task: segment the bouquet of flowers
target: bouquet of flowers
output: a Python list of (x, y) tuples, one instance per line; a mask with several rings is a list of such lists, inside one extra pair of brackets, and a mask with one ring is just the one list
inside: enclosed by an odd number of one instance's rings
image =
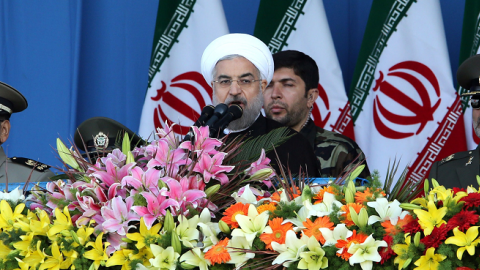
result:
[(206, 224), (202, 237), (207, 237), (207, 228), (216, 234), (220, 231), (211, 221), (218, 211), (231, 203), (231, 193), (242, 183), (269, 185), (273, 172), (262, 150), (258, 160), (247, 166), (232, 162), (239, 145), (224, 145), (222, 141), (208, 137), (208, 127), (193, 127), (195, 140), (180, 143), (168, 126), (163, 130), (158, 130), (158, 139), (145, 146), (137, 147), (131, 152), (128, 135), (123, 140), (122, 149), (116, 149), (104, 157), (99, 157), (94, 164), (90, 164), (75, 150), (70, 150), (58, 139), (57, 150), (68, 169), (63, 176), (66, 180), (58, 180), (47, 184), (46, 191), (39, 187), (32, 189), (28, 200), (30, 211), (26, 209), (24, 203), (2, 200), (0, 207), (0, 269), (68, 269), (97, 269), (102, 266), (119, 266), (123, 269), (134, 269), (139, 265), (143, 267), (154, 267), (160, 263), (165, 263), (165, 254), (169, 254), (169, 269), (176, 269), (178, 262), (176, 255), (183, 254), (182, 250), (193, 248), (200, 236), (197, 227)]
[[(456, 269), (461, 270), (478, 269), (480, 265), (479, 246), (480, 241), (478, 229), (480, 225), (479, 217), (480, 191), (470, 186), (466, 191), (458, 188), (447, 189), (443, 186), (439, 186), (436, 181), (432, 179), (433, 188), (428, 192), (429, 181), (425, 181), (425, 197), (415, 199), (409, 204), (402, 204), (404, 208), (413, 210), (412, 214), (414, 218), (411, 222), (402, 227), (397, 244), (392, 247), (397, 256), (394, 261), (400, 268), (409, 269), (430, 269)], [(480, 181), (478, 175), (476, 181)]]

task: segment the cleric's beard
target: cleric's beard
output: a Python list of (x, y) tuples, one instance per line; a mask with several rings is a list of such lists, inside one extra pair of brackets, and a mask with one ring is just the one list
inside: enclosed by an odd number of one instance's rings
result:
[[(228, 130), (235, 131), (242, 130), (249, 127), (254, 123), (258, 116), (262, 108), (263, 104), (263, 95), (260, 90), (256, 97), (253, 98), (252, 102), (247, 102), (246, 98), (242, 96), (228, 96), (224, 103), (228, 105), (232, 102), (236, 101), (237, 102), (243, 102), (244, 106), (242, 117), (238, 119), (231, 122), (228, 126)], [(213, 102), (214, 106), (218, 105), (218, 100), (216, 99), (216, 95), (213, 95)]]

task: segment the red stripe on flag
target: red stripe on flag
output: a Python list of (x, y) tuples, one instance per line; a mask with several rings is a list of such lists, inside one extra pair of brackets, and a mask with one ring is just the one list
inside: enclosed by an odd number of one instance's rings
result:
[[(200, 117), (199, 113), (194, 110), (187, 104), (169, 92), (166, 92), (163, 97), (163, 101), (180, 113), (191, 120), (194, 121)], [(166, 119), (164, 118), (162, 117), (162, 119)]]

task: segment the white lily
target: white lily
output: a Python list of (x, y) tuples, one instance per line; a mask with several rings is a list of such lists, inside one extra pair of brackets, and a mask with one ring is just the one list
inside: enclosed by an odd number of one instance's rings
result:
[(304, 235), (299, 239), (297, 237), (295, 232), (291, 230), (286, 232), (285, 244), (280, 244), (276, 242), (271, 242), (272, 249), (280, 253), (278, 257), (271, 264), (282, 264), (286, 267), (289, 267), (291, 263), (298, 261), (300, 257), (300, 253), (304, 251), (307, 246), (309, 237)]
[(403, 210), (400, 206), (400, 202), (395, 199), (394, 201), (390, 202), (385, 198), (377, 198), (375, 202), (367, 202), (367, 206), (374, 208), (379, 215), (379, 216), (375, 215), (371, 215), (368, 219), (368, 225), (374, 224), (379, 221), (385, 221), (389, 220), (393, 225), (397, 224), (399, 218), (403, 218), (408, 212)]
[[(316, 212), (312, 213), (313, 216), (321, 217), (330, 215), (333, 211), (334, 210), (333, 206), (335, 205), (339, 208), (340, 208), (344, 205), (343, 204), (337, 200), (335, 198), (334, 194), (328, 193), (330, 192), (325, 192), (324, 194), (322, 203), (316, 204), (315, 207)], [(341, 214), (340, 212), (337, 214)]]
[(203, 239), (203, 243), (204, 251), (208, 251), (209, 247), (210, 247), (218, 243), (218, 239), (217, 236), (220, 231), (218, 223), (211, 222), (211, 216), (210, 212), (208, 208), (204, 208), (201, 213), (200, 215), (200, 219), (198, 225), (200, 228), (204, 237)]
[[(208, 266), (211, 265), (209, 261), (204, 258), (204, 253), (199, 249), (201, 248), (196, 247), (185, 253), (180, 257), (180, 261), (182, 265), (186, 264), (190, 266), (191, 266), (199, 267), (200, 270), (208, 270)], [(185, 267), (182, 268), (186, 268), (186, 265)]]
[(252, 253), (244, 252), (244, 250), (249, 250), (251, 249), (251, 245), (244, 236), (234, 236), (229, 242), (228, 249), (231, 259), (228, 263), (230, 264), (234, 264), (237, 269), (241, 267), (249, 260), (255, 257), (255, 253)]
[(1, 192), (0, 190), (0, 201), (3, 200), (10, 201), (15, 204), (18, 203), (22, 202), (25, 200), (25, 196), (24, 196), (22, 191), (19, 190), (19, 187), (18, 187), (13, 190), (9, 192)]
[(299, 263), (298, 266), (299, 269), (304, 269), (313, 270), (324, 269), (328, 267), (328, 258), (325, 257), (325, 251), (321, 247), (318, 241), (315, 236), (311, 236), (308, 240), (307, 247), (309, 251), (305, 251), (300, 253), (300, 257), (302, 258)]
[(269, 216), (268, 211), (264, 211), (260, 215), (254, 205), (249, 205), (248, 216), (238, 214), (235, 218), (238, 223), (240, 228), (238, 228), (232, 231), (232, 236), (244, 236), (250, 244), (252, 244), (256, 236), (264, 232), (268, 222)]
[(348, 253), (353, 254), (349, 259), (350, 266), (352, 266), (356, 263), (360, 263), (362, 270), (371, 270), (373, 266), (373, 262), (381, 262), (381, 257), (378, 251), (378, 247), (387, 247), (388, 245), (384, 240), (378, 241), (374, 239), (371, 234), (363, 243), (359, 244), (352, 244), (348, 249)]
[[(326, 241), (324, 245), (325, 246), (331, 246), (335, 245), (338, 241), (339, 240), (345, 240), (349, 237), (353, 235), (353, 232), (348, 229), (347, 228), (345, 224), (341, 223), (336, 226), (333, 230), (331, 230), (327, 228), (319, 228), (319, 229), (322, 234), (322, 235)], [(341, 251), (336, 253), (340, 253), (343, 251), (343, 247)]]
[(235, 191), (232, 195), (236, 202), (240, 202), (244, 204), (250, 204), (257, 205), (258, 203), (256, 195), (255, 196), (254, 191), (258, 194), (260, 195), (264, 192), (253, 188), (251, 188), (248, 183), (245, 187), (239, 190), (240, 195), (236, 192)]
[(196, 229), (199, 222), (199, 216), (197, 215), (189, 219), (182, 215), (181, 214), (178, 218), (179, 223), (175, 230), (183, 244), (187, 247), (192, 248), (196, 245), (199, 238), (199, 231)]
[(151, 243), (150, 247), (154, 258), (153, 258), (149, 260), (152, 265), (153, 266), (158, 268), (159, 269), (164, 269), (175, 270), (177, 265), (177, 261), (180, 256), (177, 252), (174, 251), (173, 247), (168, 247), (165, 249), (157, 245)]

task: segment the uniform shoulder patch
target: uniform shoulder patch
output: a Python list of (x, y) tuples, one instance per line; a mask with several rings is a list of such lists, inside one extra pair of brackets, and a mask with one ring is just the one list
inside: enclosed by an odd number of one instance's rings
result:
[(31, 159), (19, 157), (13, 157), (9, 160), (13, 163), (26, 166), (32, 168), (36, 170), (36, 171), (43, 172), (49, 169), (51, 166), (45, 164)]
[(444, 163), (449, 161), (453, 159), (455, 155), (456, 154), (452, 154), (448, 156), (441, 160), (441, 163)]

